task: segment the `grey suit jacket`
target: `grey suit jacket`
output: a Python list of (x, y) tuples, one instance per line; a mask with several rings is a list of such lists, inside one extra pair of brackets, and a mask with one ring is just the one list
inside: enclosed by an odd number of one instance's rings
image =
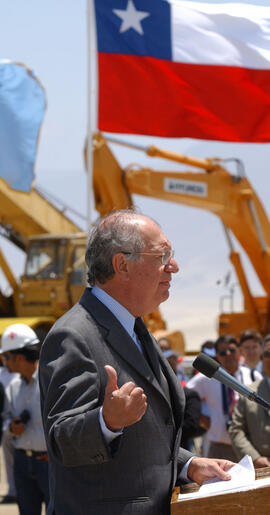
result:
[[(153, 338), (157, 356), (170, 389), (170, 400), (166, 395), (145, 359), (120, 323), (106, 307), (86, 289), (80, 301), (68, 313), (58, 320), (48, 335), (42, 347), (39, 366), (41, 399), (44, 427), (50, 461), (50, 485), (51, 499), (47, 514), (66, 515), (167, 515), (170, 511), (170, 498), (173, 487), (183, 466), (192, 455), (184, 449), (179, 449), (184, 408), (184, 393)], [(107, 382), (106, 364), (112, 365), (118, 373), (118, 387), (130, 380), (143, 388), (148, 398), (147, 410), (141, 421), (124, 429), (122, 435), (116, 438), (111, 445), (107, 445), (100, 428), (99, 415)]]
[[(229, 431), (233, 446), (238, 457), (241, 458), (246, 454), (250, 455), (253, 461), (262, 456), (270, 457), (270, 410), (266, 410), (258, 404), (243, 397), (241, 397), (238, 402), (237, 406), (235, 407)], [(250, 387), (266, 400), (270, 402), (270, 389), (267, 379), (252, 383)]]

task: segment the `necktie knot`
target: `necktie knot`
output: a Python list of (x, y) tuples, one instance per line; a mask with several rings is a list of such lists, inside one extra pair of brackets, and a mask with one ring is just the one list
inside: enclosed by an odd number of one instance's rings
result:
[(141, 319), (140, 318), (136, 318), (135, 320), (134, 327), (134, 332), (141, 347), (144, 353), (145, 333), (143, 323)]
[(143, 354), (153, 372), (153, 367), (152, 360), (149, 354), (148, 343), (149, 343), (147, 338), (148, 336), (148, 332), (141, 318), (136, 318), (135, 320), (134, 327), (134, 331), (138, 339), (142, 349)]
[(162, 371), (160, 366), (157, 352), (154, 347), (151, 337), (142, 319), (140, 318), (136, 318), (134, 326), (134, 331), (141, 343), (144, 355), (151, 369), (161, 386), (167, 398), (170, 403), (170, 394), (167, 381)]
[(139, 336), (143, 334), (143, 329), (142, 320), (140, 318), (136, 318), (135, 320), (134, 327), (134, 331), (139, 338), (141, 337)]

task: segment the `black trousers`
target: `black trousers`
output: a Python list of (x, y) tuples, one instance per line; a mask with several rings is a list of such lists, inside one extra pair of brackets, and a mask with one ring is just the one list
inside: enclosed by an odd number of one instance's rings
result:
[(45, 502), (48, 506), (49, 498), (48, 464), (43, 459), (39, 459), (35, 456), (28, 456), (20, 450), (16, 449), (15, 451), (14, 470), (14, 476), (17, 495), (17, 500), (19, 507), (20, 515), (41, 515), (42, 506), (42, 502)]

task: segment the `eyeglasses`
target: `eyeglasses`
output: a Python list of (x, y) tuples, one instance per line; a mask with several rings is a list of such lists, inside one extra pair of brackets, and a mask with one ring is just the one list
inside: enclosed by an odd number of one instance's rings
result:
[(170, 260), (174, 257), (175, 251), (172, 249), (169, 250), (162, 254), (157, 254), (150, 252), (128, 252), (122, 251), (123, 254), (128, 255), (148, 255), (161, 258), (161, 264), (165, 266), (169, 264)]
[(237, 348), (233, 347), (228, 347), (227, 349), (223, 349), (217, 353), (218, 355), (222, 356), (226, 356), (228, 352), (232, 353), (233, 354), (236, 352)]

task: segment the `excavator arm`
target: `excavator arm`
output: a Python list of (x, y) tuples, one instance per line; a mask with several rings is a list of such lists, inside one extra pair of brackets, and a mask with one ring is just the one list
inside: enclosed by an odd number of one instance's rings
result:
[[(202, 209), (212, 212), (221, 219), (230, 247), (230, 259), (235, 268), (244, 298), (245, 310), (249, 316), (240, 322), (240, 331), (248, 318), (250, 327), (256, 327), (264, 333), (268, 328), (269, 311), (268, 300), (270, 296), (270, 225), (264, 209), (257, 195), (246, 177), (230, 174), (221, 164), (221, 159), (197, 159), (151, 147), (145, 150), (148, 155), (165, 158), (183, 164), (187, 164), (200, 170), (183, 172), (155, 171), (149, 168), (134, 168), (130, 167), (122, 170), (112, 153), (106, 141), (101, 134), (97, 134), (95, 138), (94, 151), (94, 173), (93, 182), (97, 208), (102, 216), (113, 209), (128, 207), (132, 205), (132, 193), (156, 198)], [(232, 232), (247, 254), (267, 295), (266, 299), (257, 299), (252, 297), (239, 255), (233, 248), (230, 232)], [(228, 328), (223, 320), (224, 332)]]
[(58, 209), (34, 188), (28, 193), (18, 191), (11, 189), (3, 179), (0, 179), (0, 225), (4, 230), (8, 238), (19, 247), (24, 248), (29, 237), (34, 235), (45, 234), (75, 233), (81, 230)]

